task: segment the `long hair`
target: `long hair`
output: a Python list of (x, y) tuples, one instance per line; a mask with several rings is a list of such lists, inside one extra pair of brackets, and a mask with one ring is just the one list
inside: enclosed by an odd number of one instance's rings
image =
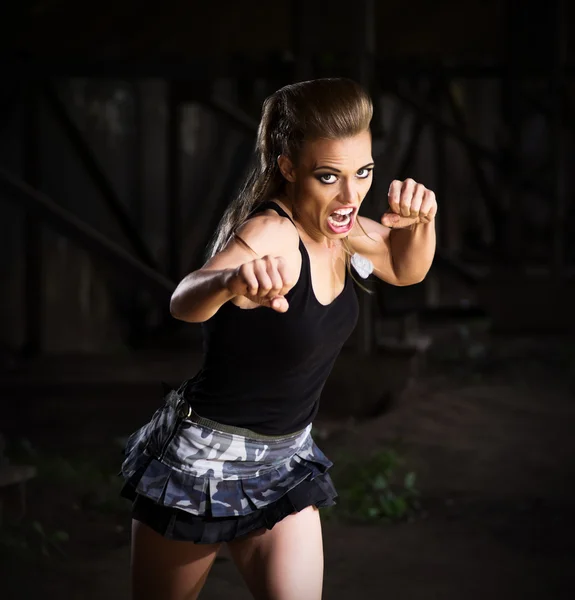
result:
[(279, 169), (277, 158), (283, 154), (296, 163), (303, 142), (321, 139), (339, 139), (356, 135), (368, 129), (373, 115), (372, 101), (366, 91), (354, 81), (344, 78), (324, 78), (287, 85), (264, 100), (256, 141), (256, 161), (239, 193), (224, 213), (208, 250), (208, 258), (222, 250), (241, 225), (245, 222), (258, 206), (281, 193), (286, 183)]

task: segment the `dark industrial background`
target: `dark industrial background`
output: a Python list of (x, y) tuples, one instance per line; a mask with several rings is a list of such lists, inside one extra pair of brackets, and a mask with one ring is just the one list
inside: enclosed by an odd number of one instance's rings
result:
[[(161, 400), (159, 382), (177, 383), (194, 375), (201, 364), (201, 327), (175, 321), (169, 314), (169, 297), (180, 278), (203, 263), (206, 244), (250, 165), (261, 104), (276, 89), (291, 82), (325, 76), (351, 76), (370, 90), (376, 107), (372, 125), (376, 178), (363, 213), (377, 220), (385, 210), (389, 181), (411, 177), (437, 192), (438, 255), (424, 283), (403, 289), (372, 281), (372, 295), (359, 291), (362, 317), (325, 390), (317, 431), (332, 452), (366, 452), (400, 438), (419, 476), (425, 517), (405, 526), (326, 524), (326, 598), (469, 599), (572, 599), (574, 454), (575, 208), (573, 183), (575, 114), (575, 4), (566, 0), (381, 1), (169, 2), (148, 7), (136, 2), (90, 3), (27, 0), (0, 7), (0, 419), (0, 500), (6, 496), (0, 543), (11, 549), (6, 529), (23, 508), (13, 488), (26, 493), (25, 519), (69, 534), (67, 558), (41, 562), (42, 576), (33, 581), (24, 577), (28, 558), (16, 560), (6, 577), (8, 597), (21, 599), (51, 592), (61, 598), (127, 598), (127, 514), (103, 513), (82, 485), (47, 485), (35, 456), (112, 455), (119, 465), (121, 439), (148, 417)], [(214, 568), (204, 598), (248, 597), (225, 557)]]

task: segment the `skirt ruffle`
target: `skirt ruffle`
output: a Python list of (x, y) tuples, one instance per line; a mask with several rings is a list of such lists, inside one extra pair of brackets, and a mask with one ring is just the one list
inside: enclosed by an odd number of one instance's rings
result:
[(213, 544), (233, 541), (258, 530), (271, 529), (283, 519), (310, 506), (325, 508), (335, 505), (337, 498), (337, 493), (329, 474), (322, 474), (311, 480), (306, 479), (275, 502), (244, 516), (234, 517), (216, 517), (194, 515), (176, 508), (166, 507), (138, 494), (127, 482), (122, 491), (123, 496), (133, 501), (132, 517), (150, 527), (165, 538), (180, 541), (188, 541), (200, 544)]

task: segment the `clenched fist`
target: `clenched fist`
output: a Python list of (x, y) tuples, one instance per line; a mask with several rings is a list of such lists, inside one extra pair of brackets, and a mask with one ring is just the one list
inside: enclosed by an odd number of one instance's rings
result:
[(384, 214), (381, 221), (383, 225), (395, 229), (408, 227), (421, 223), (430, 223), (435, 218), (437, 211), (437, 202), (434, 192), (409, 177), (406, 181), (394, 180), (390, 186), (388, 196), (389, 210)]
[(293, 286), (292, 278), (288, 275), (285, 260), (281, 257), (266, 256), (244, 264), (230, 271), (225, 282), (226, 288), (235, 296), (243, 296), (254, 302), (282, 313), (287, 311), (289, 307), (285, 295)]

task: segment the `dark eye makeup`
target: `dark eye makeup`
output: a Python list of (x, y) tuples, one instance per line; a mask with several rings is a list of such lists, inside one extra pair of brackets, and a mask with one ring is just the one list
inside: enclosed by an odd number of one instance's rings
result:
[[(337, 179), (337, 175), (333, 173), (324, 173), (322, 174), (317, 174), (316, 177), (320, 182), (329, 185), (333, 184)], [(373, 171), (373, 167), (365, 167), (358, 170), (356, 174), (359, 179), (365, 179), (369, 177), (371, 172)], [(331, 177), (336, 178), (327, 182), (326, 179)]]

